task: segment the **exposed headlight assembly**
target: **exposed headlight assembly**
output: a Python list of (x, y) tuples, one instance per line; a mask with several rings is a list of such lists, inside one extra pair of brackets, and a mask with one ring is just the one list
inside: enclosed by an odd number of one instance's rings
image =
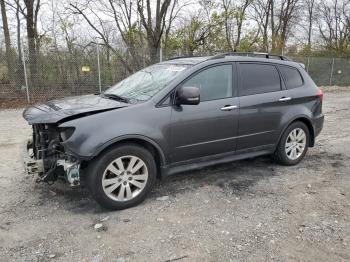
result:
[(61, 128), (60, 131), (60, 138), (61, 138), (63, 142), (69, 139), (73, 134), (75, 130), (75, 128), (73, 127), (64, 127), (66, 128)]

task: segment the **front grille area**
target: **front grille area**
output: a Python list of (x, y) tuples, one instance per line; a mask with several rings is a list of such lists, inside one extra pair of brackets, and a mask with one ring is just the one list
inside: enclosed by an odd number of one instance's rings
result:
[(59, 179), (69, 182), (73, 187), (80, 184), (79, 172), (80, 166), (80, 162), (75, 159), (72, 155), (66, 153), (61, 143), (62, 142), (59, 128), (55, 125), (41, 124), (36, 124), (32, 126), (33, 130), (33, 139), (28, 144), (26, 149), (27, 155), (24, 160), (27, 174), (38, 174), (37, 182), (43, 182), (52, 183)]
[(48, 170), (54, 167), (56, 161), (59, 157), (63, 150), (60, 145), (60, 138), (58, 130), (56, 126), (41, 124), (33, 125), (33, 152), (34, 158), (38, 160), (41, 159), (44, 161), (44, 171)]

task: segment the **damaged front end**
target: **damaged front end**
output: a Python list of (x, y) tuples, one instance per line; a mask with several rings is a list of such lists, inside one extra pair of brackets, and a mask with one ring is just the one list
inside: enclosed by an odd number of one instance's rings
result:
[(26, 170), (28, 174), (38, 174), (38, 181), (42, 181), (51, 183), (59, 179), (65, 179), (70, 185), (75, 186), (80, 184), (80, 176), (86, 162), (82, 163), (81, 159), (68, 149), (64, 145), (76, 131), (74, 127), (62, 127), (62, 124), (78, 118), (82, 118), (112, 110), (129, 106), (129, 104), (119, 101), (111, 99), (102, 95), (86, 95), (82, 96), (69, 97), (50, 101), (35, 105), (24, 110), (23, 117), (33, 127), (33, 138), (26, 144), (24, 161)]
[(25, 149), (24, 163), (26, 172), (29, 175), (38, 175), (37, 182), (43, 182), (52, 183), (59, 179), (62, 179), (66, 181), (72, 186), (76, 186), (80, 184), (80, 170), (81, 162), (73, 155), (66, 151), (62, 144), (66, 140), (73, 134), (75, 128), (60, 128), (54, 124), (32, 124), (33, 132), (33, 138), (27, 142)]

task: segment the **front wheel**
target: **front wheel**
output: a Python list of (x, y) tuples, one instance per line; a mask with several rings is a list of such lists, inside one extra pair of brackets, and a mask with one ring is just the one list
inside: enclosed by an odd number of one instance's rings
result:
[(303, 158), (307, 152), (310, 139), (310, 136), (308, 128), (304, 123), (300, 122), (294, 122), (286, 129), (281, 138), (274, 155), (276, 161), (284, 165), (294, 165), (300, 162)]
[(137, 205), (143, 201), (151, 190), (156, 178), (156, 165), (152, 154), (144, 148), (133, 144), (126, 144), (112, 148), (104, 153), (96, 159), (89, 165), (87, 177), (87, 185), (94, 199), (101, 205), (109, 209), (125, 209)]

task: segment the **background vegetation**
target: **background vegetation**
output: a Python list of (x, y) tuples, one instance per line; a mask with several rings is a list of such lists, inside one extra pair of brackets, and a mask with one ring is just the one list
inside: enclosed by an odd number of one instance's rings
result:
[[(1, 17), (0, 38), (0, 94), (2, 98), (11, 96), (24, 97), (26, 73), (31, 96), (48, 98), (81, 93), (98, 92), (100, 84), (103, 89), (130, 74), (148, 65), (176, 56), (210, 55), (230, 51), (257, 51), (288, 55), (305, 64), (316, 82), (321, 85), (333, 84), (342, 85), (350, 85), (350, 0), (197, 0), (65, 0), (60, 1), (48, 0), (0, 0)], [(87, 70), (82, 70), (83, 65)]]

